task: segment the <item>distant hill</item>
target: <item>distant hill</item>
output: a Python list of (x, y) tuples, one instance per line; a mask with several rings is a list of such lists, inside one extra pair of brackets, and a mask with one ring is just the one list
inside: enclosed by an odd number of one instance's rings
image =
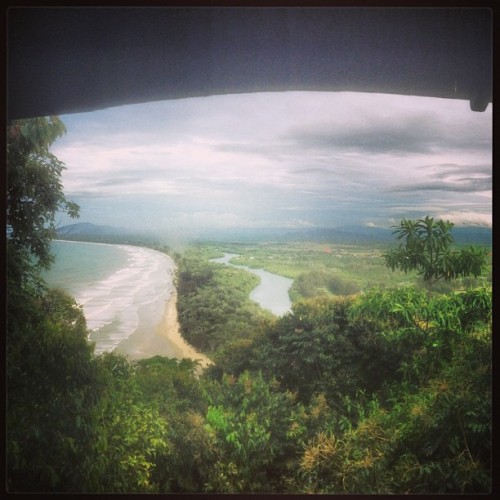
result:
[[(395, 241), (394, 236), (391, 229), (387, 228), (364, 226), (344, 226), (346, 227), (328, 228), (324, 227), (312, 228), (254, 228), (213, 230), (199, 233), (196, 239), (200, 241), (253, 242), (263, 241), (286, 242), (312, 241), (322, 243), (352, 244), (367, 243), (390, 243)], [(475, 226), (453, 228), (452, 234), (457, 244), (469, 244), (492, 245), (492, 232), (491, 228)]]
[(324, 242), (344, 244), (351, 244), (369, 242), (380, 242), (389, 241), (392, 237), (390, 232), (384, 229), (372, 228), (359, 228), (354, 227), (350, 228), (234, 228), (200, 231), (196, 234), (196, 239), (200, 241), (253, 242), (263, 241), (284, 242), (296, 242), (303, 241)]
[(490, 228), (479, 226), (455, 226), (452, 231), (452, 234), (456, 244), (473, 244), (492, 245), (492, 229)]
[(83, 223), (78, 223), (64, 226), (57, 229), (57, 233), (58, 237), (70, 237), (93, 236), (100, 236), (104, 235), (111, 236), (128, 234), (132, 234), (130, 230), (123, 228), (118, 228), (110, 226), (92, 224), (92, 223), (85, 222)]
[[(334, 228), (236, 228), (199, 230), (188, 239), (197, 241), (228, 242), (257, 242), (261, 241), (286, 242), (312, 241), (322, 243), (352, 244), (367, 243), (388, 243), (395, 242), (391, 229), (387, 228), (364, 226), (346, 226)], [(148, 244), (157, 239), (152, 234), (129, 229), (89, 223), (85, 222), (63, 226), (57, 230), (57, 237), (61, 239), (84, 241)], [(492, 232), (491, 228), (476, 226), (459, 226), (453, 228), (452, 234), (457, 244), (471, 244), (492, 245)]]
[(139, 231), (116, 227), (83, 222), (64, 226), (57, 229), (57, 238), (64, 240), (123, 244), (127, 244), (143, 246), (144, 245), (153, 247), (158, 246), (157, 238), (149, 234), (142, 233)]

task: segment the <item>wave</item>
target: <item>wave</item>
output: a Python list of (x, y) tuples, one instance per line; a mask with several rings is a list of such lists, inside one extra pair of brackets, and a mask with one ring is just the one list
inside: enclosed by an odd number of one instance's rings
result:
[(175, 264), (169, 256), (148, 248), (125, 245), (106, 245), (108, 249), (98, 248), (95, 243), (91, 246), (85, 242), (77, 250), (74, 241), (71, 247), (65, 246), (63, 261), (60, 268), (59, 286), (68, 290), (82, 307), (89, 331), (89, 340), (95, 343), (95, 354), (112, 351), (139, 328), (140, 312), (146, 310), (150, 321), (155, 324), (159, 324), (164, 313), (165, 303), (174, 291), (173, 276)]

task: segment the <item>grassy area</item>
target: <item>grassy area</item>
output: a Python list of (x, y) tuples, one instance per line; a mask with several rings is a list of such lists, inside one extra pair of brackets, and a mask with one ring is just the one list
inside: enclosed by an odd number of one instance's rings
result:
[[(195, 251), (203, 261), (220, 256), (225, 252), (239, 254), (231, 263), (262, 269), (296, 280), (290, 291), (292, 301), (319, 295), (348, 295), (368, 290), (374, 287), (385, 288), (395, 288), (412, 283), (421, 284), (415, 273), (405, 273), (398, 271), (390, 271), (384, 264), (382, 255), (392, 245), (382, 244), (363, 244), (355, 245), (306, 242), (279, 243), (263, 242), (259, 243), (242, 243), (200, 244), (195, 247)], [(443, 283), (435, 290), (445, 292), (454, 289), (475, 286), (491, 280), (491, 262), (482, 276), (476, 279), (456, 280), (453, 284)]]
[(294, 299), (303, 296), (310, 296), (314, 293), (312, 288), (316, 288), (317, 294), (331, 293), (331, 282), (336, 280), (348, 285), (345, 288), (353, 292), (368, 289), (375, 286), (386, 287), (395, 287), (415, 279), (415, 275), (409, 275), (399, 272), (391, 272), (385, 267), (381, 256), (387, 247), (362, 245), (336, 245), (307, 242), (293, 243), (226, 244), (219, 246), (211, 245), (204, 248), (208, 255), (212, 255), (218, 252), (236, 253), (241, 255), (231, 261), (235, 264), (239, 264), (254, 268), (258, 268), (307, 283), (309, 293), (303, 294), (296, 290)]

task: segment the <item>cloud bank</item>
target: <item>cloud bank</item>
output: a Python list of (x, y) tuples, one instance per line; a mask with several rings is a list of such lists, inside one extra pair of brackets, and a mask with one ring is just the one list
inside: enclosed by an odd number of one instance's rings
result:
[(492, 125), (491, 106), (483, 113), (472, 113), (466, 101), (375, 94), (306, 92), (285, 92), (204, 97), (127, 106), (88, 113), (62, 116), (69, 133), (54, 144), (53, 151), (68, 166), (62, 178), (67, 196), (81, 205), (81, 221), (162, 230), (184, 228), (336, 226), (350, 224), (370, 224), (388, 226), (403, 217), (449, 214), (450, 218), (491, 226), (492, 188)]

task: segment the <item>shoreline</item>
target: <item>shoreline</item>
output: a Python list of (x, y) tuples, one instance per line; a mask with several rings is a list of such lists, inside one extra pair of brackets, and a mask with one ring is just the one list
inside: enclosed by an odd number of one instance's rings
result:
[(214, 363), (206, 355), (198, 351), (181, 336), (180, 327), (177, 316), (177, 293), (175, 289), (166, 304), (165, 311), (161, 321), (155, 330), (155, 334), (169, 342), (172, 346), (173, 350), (177, 350), (181, 357), (176, 359), (189, 358), (200, 362), (200, 367), (205, 368)]
[[(138, 318), (137, 327), (129, 336), (121, 339), (111, 347), (110, 351), (132, 360), (146, 359), (158, 355), (178, 359), (192, 359), (200, 362), (195, 372), (198, 374), (209, 365), (213, 363), (207, 356), (199, 352), (181, 336), (177, 315), (177, 293), (173, 280), (175, 264), (171, 256), (147, 246), (141, 246), (124, 243), (113, 243), (54, 239), (58, 242), (82, 245), (110, 246), (124, 249), (128, 251), (141, 252), (141, 258), (144, 251), (153, 252), (163, 259), (168, 259), (168, 263), (163, 264), (162, 260), (161, 268), (165, 265), (168, 273), (163, 277), (163, 271), (154, 273), (156, 285), (150, 291), (146, 289), (146, 294), (151, 294), (154, 298), (145, 302), (128, 306), (134, 308)], [(138, 265), (135, 261), (139, 258), (134, 254), (133, 262), (128, 267), (142, 272), (142, 265)], [(121, 276), (118, 283), (121, 288), (125, 285)], [(122, 274), (126, 268), (118, 270), (115, 274)], [(89, 332), (89, 341), (97, 342), (91, 338), (93, 332)], [(141, 279), (141, 288), (145, 280)], [(90, 320), (86, 312), (86, 321)], [(78, 300), (77, 295), (73, 293), (72, 295)], [(113, 275), (106, 277), (108, 281)], [(124, 314), (120, 309), (119, 315)]]
[[(162, 317), (158, 324), (144, 324), (140, 317), (138, 329), (131, 335), (118, 344), (114, 351), (116, 353), (127, 357), (132, 360), (146, 359), (157, 355), (171, 358), (182, 359), (189, 358), (200, 362), (196, 371), (198, 374), (209, 365), (214, 363), (207, 356), (199, 352), (184, 339), (180, 334), (179, 325), (177, 318), (177, 292), (174, 290), (166, 301)], [(145, 317), (148, 318), (148, 311), (145, 311)]]

